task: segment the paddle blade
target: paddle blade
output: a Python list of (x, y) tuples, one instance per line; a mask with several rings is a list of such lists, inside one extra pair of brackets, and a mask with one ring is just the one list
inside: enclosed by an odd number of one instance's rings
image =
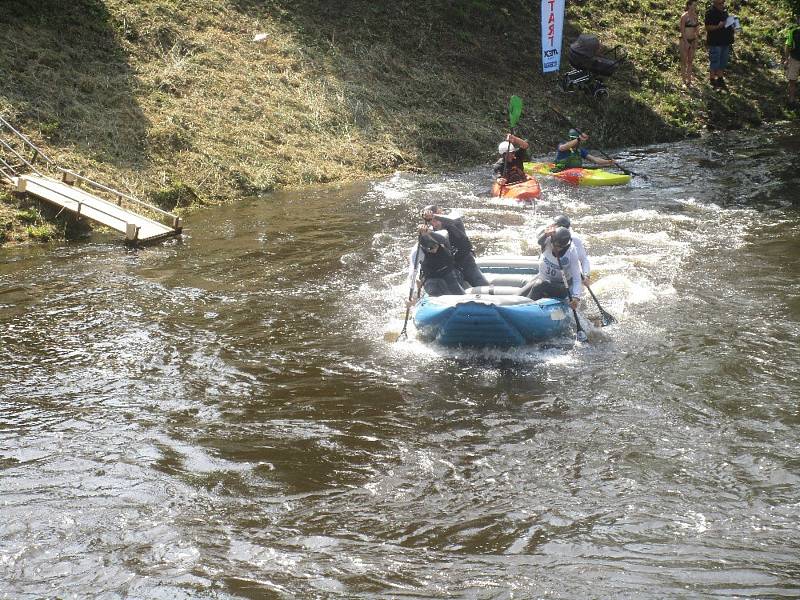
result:
[(512, 95), (509, 101), (508, 109), (510, 126), (514, 128), (519, 120), (522, 111), (523, 105), (521, 98), (515, 95)]
[(615, 324), (618, 321), (612, 315), (604, 310), (601, 310), (601, 322), (603, 327)]

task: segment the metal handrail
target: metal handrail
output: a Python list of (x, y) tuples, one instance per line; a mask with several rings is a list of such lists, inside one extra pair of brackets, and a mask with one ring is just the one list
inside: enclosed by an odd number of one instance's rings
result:
[(145, 202), (139, 199), (94, 181), (78, 173), (56, 166), (55, 168), (63, 173), (67, 174), (86, 183), (92, 187), (96, 188), (139, 205), (143, 206), (158, 213), (171, 218), (176, 218), (177, 216), (156, 206)]
[[(32, 171), (40, 175), (42, 174), (34, 167), (32, 163), (27, 160), (21, 155), (9, 144), (4, 140), (0, 139), (0, 145), (1, 145), (10, 152), (18, 159), (23, 163), (29, 167)], [(11, 167), (11, 165), (8, 166)]]
[(2, 166), (0, 166), (0, 171), (5, 178), (10, 182), (11, 182), (16, 175), (15, 168), (2, 157), (0, 157), (0, 163), (2, 163)]
[(20, 132), (15, 128), (4, 118), (0, 115), (0, 123), (9, 129), (26, 144), (30, 147), (49, 164), (55, 164), (53, 160), (51, 159), (34, 144), (30, 140), (29, 138)]

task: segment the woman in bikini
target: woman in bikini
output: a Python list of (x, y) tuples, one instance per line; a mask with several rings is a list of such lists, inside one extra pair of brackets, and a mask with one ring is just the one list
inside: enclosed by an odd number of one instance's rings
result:
[(682, 74), (684, 85), (688, 87), (692, 85), (692, 79), (693, 63), (696, 50), (698, 37), (699, 19), (697, 12), (697, 4), (696, 0), (687, 0), (685, 7), (686, 9), (680, 19), (679, 27), (680, 31), (680, 49), (682, 70)]

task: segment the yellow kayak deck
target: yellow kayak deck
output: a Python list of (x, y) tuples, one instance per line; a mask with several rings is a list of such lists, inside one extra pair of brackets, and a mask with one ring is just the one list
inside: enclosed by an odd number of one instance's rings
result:
[(555, 163), (533, 162), (526, 162), (524, 165), (525, 172), (531, 174), (551, 176), (559, 179), (573, 185), (584, 186), (605, 186), (624, 185), (630, 182), (631, 176), (628, 174), (611, 172), (600, 169), (577, 167), (554, 172)]

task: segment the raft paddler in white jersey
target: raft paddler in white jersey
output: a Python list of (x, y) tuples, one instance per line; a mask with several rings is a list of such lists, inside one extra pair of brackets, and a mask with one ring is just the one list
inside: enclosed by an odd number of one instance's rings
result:
[(581, 276), (584, 284), (591, 284), (590, 278), (591, 266), (585, 244), (582, 238), (571, 229), (571, 220), (565, 215), (559, 215), (554, 218), (552, 223), (537, 230), (537, 240), (543, 234), (548, 227), (563, 227), (570, 230), (572, 247), (574, 246), (578, 254), (581, 271)]
[[(539, 271), (535, 279), (521, 290), (520, 295), (524, 295), (534, 300), (545, 298), (569, 299), (569, 304), (573, 309), (577, 308), (581, 298), (582, 290), (580, 262), (577, 251), (571, 242), (572, 237), (568, 228), (549, 226), (537, 240), (542, 250), (539, 263)], [(565, 278), (569, 286), (569, 291), (565, 284)]]
[(571, 220), (565, 215), (559, 215), (554, 219), (553, 224), (559, 227), (563, 227), (569, 230), (571, 235), (571, 242), (577, 251), (580, 263), (582, 279), (585, 285), (591, 283), (590, 275), (591, 266), (583, 239), (571, 229)]

